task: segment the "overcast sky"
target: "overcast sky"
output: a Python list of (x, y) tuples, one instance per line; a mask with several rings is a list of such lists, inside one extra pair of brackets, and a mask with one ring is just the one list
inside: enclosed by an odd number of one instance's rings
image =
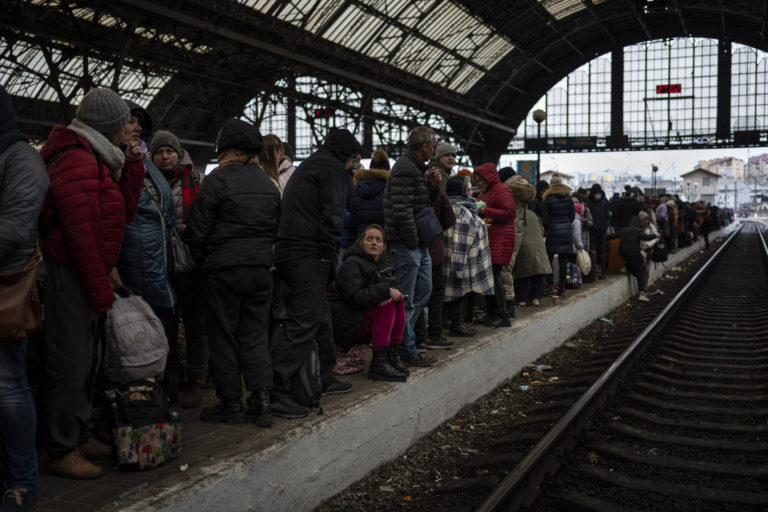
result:
[[(595, 153), (565, 153), (541, 154), (541, 171), (554, 170), (570, 174), (598, 172), (610, 169), (614, 171), (626, 171), (631, 175), (651, 176), (651, 165), (656, 164), (659, 169), (658, 177), (671, 179), (692, 170), (698, 161), (732, 156), (746, 161), (750, 157), (768, 153), (768, 148), (751, 148), (730, 148), (702, 150), (630, 151)], [(503, 155), (499, 166), (510, 165), (516, 169), (516, 160), (536, 160), (536, 154), (525, 154)]]

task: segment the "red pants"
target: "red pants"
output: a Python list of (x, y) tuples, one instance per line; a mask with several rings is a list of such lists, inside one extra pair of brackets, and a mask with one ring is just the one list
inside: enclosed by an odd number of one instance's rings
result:
[(376, 305), (368, 310), (362, 323), (355, 334), (355, 339), (363, 338), (370, 335), (371, 339), (372, 349), (376, 351), (386, 348), (390, 346), (395, 346), (401, 344), (405, 321), (405, 311), (404, 302), (395, 303), (391, 302), (383, 306)]

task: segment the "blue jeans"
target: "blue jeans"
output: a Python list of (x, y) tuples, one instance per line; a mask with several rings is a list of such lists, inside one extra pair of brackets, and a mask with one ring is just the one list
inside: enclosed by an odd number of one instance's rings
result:
[(409, 357), (418, 357), (418, 352), (415, 345), (415, 325), (421, 312), (427, 304), (432, 291), (432, 283), (431, 278), (432, 266), (430, 257), (427, 248), (409, 249), (404, 244), (392, 244), (390, 248), (396, 277), (403, 288), (406, 296), (405, 302), (406, 322), (401, 349), (402, 354)]
[(36, 412), (32, 394), (26, 376), (26, 339), (12, 344), (0, 344), (0, 439), (2, 439), (2, 447), (7, 457), (6, 467), (0, 467), (0, 477), (10, 489), (26, 489), (32, 491), (37, 490), (38, 478), (37, 454), (35, 444), (36, 422)]

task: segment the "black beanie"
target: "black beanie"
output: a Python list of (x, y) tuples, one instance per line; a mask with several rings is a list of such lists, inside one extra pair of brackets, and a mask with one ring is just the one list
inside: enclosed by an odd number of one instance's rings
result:
[(262, 136), (258, 128), (249, 123), (236, 118), (232, 118), (223, 125), (218, 135), (216, 154), (219, 155), (228, 149), (236, 149), (254, 155), (259, 153), (263, 145)]

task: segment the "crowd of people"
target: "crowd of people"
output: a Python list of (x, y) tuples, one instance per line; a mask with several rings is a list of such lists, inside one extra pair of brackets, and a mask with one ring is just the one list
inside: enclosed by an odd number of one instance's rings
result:
[[(315, 353), (322, 396), (349, 392), (352, 385), (337, 378), (347, 366), (341, 364), (367, 344), (373, 349), (368, 378), (403, 383), (413, 368), (431, 366), (437, 361), (427, 351), (452, 348), (451, 338), (476, 336), (475, 324), (500, 329), (510, 327), (517, 307), (538, 307), (544, 294), (566, 294), (566, 264), (576, 264), (578, 251), (594, 251), (594, 278), (604, 278), (609, 238), (621, 238), (619, 251), (637, 282), (643, 301), (650, 252), (660, 240), (672, 251), (712, 232), (722, 221), (716, 207), (682, 202), (676, 195), (653, 199), (629, 186), (620, 198), (607, 199), (599, 184), (574, 191), (559, 176), (533, 185), (508, 168), (498, 169), (492, 162), (455, 172), (456, 149), (423, 125), (410, 131), (405, 152), (392, 165), (384, 149), (375, 151), (368, 169), (361, 169), (362, 147), (350, 131), (332, 128), (322, 145), (296, 168), (288, 144), (244, 121), (232, 118), (221, 127), (216, 142), (218, 167), (205, 177), (197, 173), (175, 133), (155, 131), (148, 111), (105, 88), (94, 89), (84, 96), (70, 125), (55, 127), (38, 153), (19, 130), (9, 95), (0, 87), (0, 275), (19, 271), (40, 251), (42, 259), (38, 274), (45, 314), (42, 334), (35, 338), (43, 358), (40, 381), (34, 398), (25, 373), (29, 337), (0, 344), (0, 430), (5, 456), (2, 510), (23, 510), (34, 502), (37, 483), (37, 429), (51, 473), (78, 479), (97, 478), (104, 471), (90, 460), (109, 456), (112, 449), (93, 427), (105, 415), (94, 398), (104, 379), (97, 373), (105, 313), (111, 309), (117, 289), (142, 297), (162, 325), (169, 351), (161, 383), (168, 401), (186, 408), (201, 408), (201, 389), (212, 380), (218, 402), (200, 411), (202, 421), (272, 425), (274, 416), (293, 418), (308, 416), (310, 409), (291, 398), (297, 375), (309, 354)], [(169, 242), (175, 229), (181, 234), (196, 265), (190, 273), (175, 274)], [(184, 328), (185, 351), (178, 342), (180, 325)]]

